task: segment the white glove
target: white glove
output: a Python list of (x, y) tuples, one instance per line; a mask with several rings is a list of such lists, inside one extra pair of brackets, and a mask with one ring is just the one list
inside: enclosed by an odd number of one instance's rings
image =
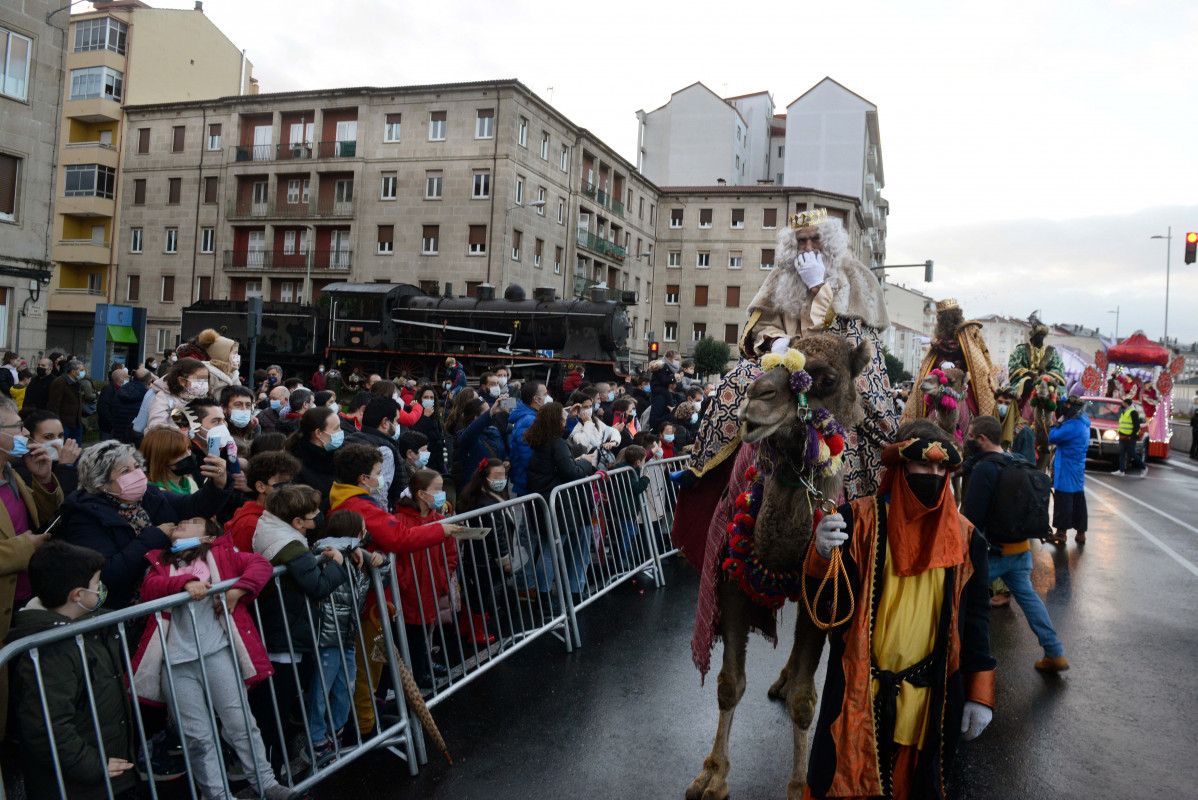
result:
[(780, 337), (773, 340), (771, 344), (771, 352), (780, 355), (785, 355), (789, 347), (789, 340), (785, 337)]
[(800, 253), (794, 264), (801, 279), (808, 288), (812, 288), (825, 282), (826, 268), (822, 260), (822, 254), (818, 251)]
[(962, 738), (966, 741), (970, 741), (978, 737), (985, 729), (993, 719), (993, 710), (987, 706), (973, 701), (965, 701), (964, 706), (961, 727)]
[(822, 518), (815, 532), (816, 542), (815, 546), (818, 554), (825, 559), (830, 558), (833, 549), (843, 544), (850, 537), (845, 528), (847, 527), (842, 514), (832, 514)]

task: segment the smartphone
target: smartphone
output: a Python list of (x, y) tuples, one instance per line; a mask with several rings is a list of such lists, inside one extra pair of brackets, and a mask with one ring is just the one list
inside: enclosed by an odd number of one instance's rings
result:
[(624, 421), (624, 416), (623, 412), (614, 412), (613, 419), (613, 424), (616, 425), (622, 424)]
[(210, 434), (207, 438), (207, 455), (211, 456), (213, 455), (220, 456), (220, 452), (223, 443), (219, 436), (213, 436)]
[(501, 409), (510, 412), (516, 407), (517, 402), (516, 398), (506, 397), (501, 402)]

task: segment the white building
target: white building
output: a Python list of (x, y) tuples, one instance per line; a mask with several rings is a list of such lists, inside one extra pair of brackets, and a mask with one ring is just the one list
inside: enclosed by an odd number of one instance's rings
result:
[(861, 249), (872, 253), (871, 267), (885, 263), (886, 218), (889, 204), (883, 204), (880, 192), (885, 184), (879, 130), (877, 106), (827, 77), (787, 106), (786, 115), (784, 185), (803, 186), (859, 198), (869, 227), (865, 234), (869, 246)]
[(885, 348), (902, 363), (903, 367), (913, 378), (917, 375), (926, 348), (927, 338), (918, 331), (892, 319), (890, 327), (882, 334)]

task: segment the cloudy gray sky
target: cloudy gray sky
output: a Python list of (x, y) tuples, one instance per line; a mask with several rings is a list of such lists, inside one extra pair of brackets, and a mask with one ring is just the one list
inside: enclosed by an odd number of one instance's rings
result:
[[(781, 108), (827, 74), (878, 105), (890, 216), (888, 247), (891, 263), (936, 259), (936, 282), (925, 289), (936, 297), (957, 296), (968, 315), (995, 313), (1023, 316), (1039, 308), (1047, 320), (1113, 328), (1115, 306), (1121, 309), (1120, 334), (1141, 328), (1153, 338), (1162, 335), (1165, 300), (1165, 243), (1148, 238), (1174, 226), (1169, 335), (1198, 341), (1198, 282), (1195, 267), (1182, 265), (1182, 232), (1198, 229), (1198, 7), (1192, 0), (1132, 0), (866, 3), (646, 2), (559, 3), (525, 0), (486, 4), (446, 0), (431, 2), (205, 0), (205, 12), (239, 46), (247, 49), (262, 91), (517, 78), (631, 160), (635, 157), (635, 110), (659, 107), (676, 90), (698, 80), (727, 96), (768, 89)], [(191, 0), (148, 0), (153, 6), (191, 8)]]

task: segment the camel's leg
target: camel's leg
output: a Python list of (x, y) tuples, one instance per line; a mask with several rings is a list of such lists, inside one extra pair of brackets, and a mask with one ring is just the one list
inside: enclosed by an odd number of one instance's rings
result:
[(825, 640), (825, 634), (816, 627), (804, 610), (800, 608), (797, 615), (794, 644), (789, 665), (792, 669), (786, 703), (788, 713), (792, 720), (794, 740), (794, 757), (792, 775), (787, 788), (787, 800), (800, 800), (806, 784), (808, 732), (813, 720), (817, 699), (814, 683), (814, 678)]
[(717, 680), (719, 715), (716, 737), (710, 755), (704, 760), (703, 769), (684, 794), (687, 800), (725, 800), (729, 795), (727, 777), (730, 769), (729, 752), (729, 735), (735, 709), (745, 690), (745, 661), (748, 633), (748, 599), (736, 585), (725, 581), (719, 587), (719, 602), (721, 613), (721, 635), (723, 639), (723, 664)]

